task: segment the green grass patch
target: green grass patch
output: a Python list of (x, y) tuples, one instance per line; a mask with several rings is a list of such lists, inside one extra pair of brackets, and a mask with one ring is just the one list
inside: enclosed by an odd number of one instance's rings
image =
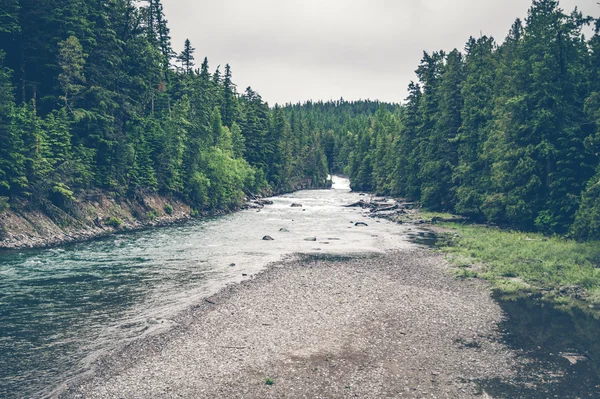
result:
[(418, 213), (419, 217), (424, 220), (433, 220), (431, 219), (436, 218), (449, 219), (455, 218), (458, 216), (449, 213), (439, 212), (422, 211)]
[(450, 234), (451, 240), (440, 240), (439, 246), (442, 251), (448, 254), (449, 261), (458, 267), (457, 275), (464, 278), (475, 277), (485, 278), (499, 289), (505, 292), (532, 291), (554, 291), (559, 296), (571, 296), (600, 304), (600, 242), (590, 242), (582, 243), (557, 237), (548, 237), (538, 234), (510, 231), (482, 226), (453, 223), (444, 223), (442, 227), (449, 227), (459, 234)]

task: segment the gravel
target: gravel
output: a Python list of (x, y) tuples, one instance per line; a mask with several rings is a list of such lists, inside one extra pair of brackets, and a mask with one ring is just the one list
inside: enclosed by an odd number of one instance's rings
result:
[(515, 376), (516, 356), (500, 343), (497, 325), (502, 319), (501, 309), (491, 298), (487, 284), (476, 280), (457, 280), (448, 272), (450, 267), (440, 255), (421, 249), (410, 249), (379, 256), (367, 256), (349, 259), (320, 257), (299, 258), (272, 266), (251, 280), (229, 287), (179, 316), (177, 327), (164, 334), (138, 341), (99, 361), (92, 375), (64, 387), (53, 396), (63, 398), (434, 398), (456, 398), (487, 397), (478, 381), (489, 379), (509, 379)]

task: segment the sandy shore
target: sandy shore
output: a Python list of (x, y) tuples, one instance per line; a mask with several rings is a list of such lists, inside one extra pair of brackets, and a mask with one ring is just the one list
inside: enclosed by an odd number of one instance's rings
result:
[[(59, 394), (60, 398), (402, 398), (460, 398), (485, 397), (478, 381), (491, 378), (509, 378), (514, 374), (515, 356), (498, 342), (497, 324), (502, 318), (501, 310), (490, 297), (489, 290), (481, 281), (461, 281), (452, 277), (442, 256), (421, 249), (412, 249), (382, 256), (343, 260), (295, 260), (276, 265), (249, 281), (229, 287), (181, 316), (178, 327), (167, 333), (133, 344), (99, 364), (95, 375)], [(266, 384), (268, 377), (274, 385)]]

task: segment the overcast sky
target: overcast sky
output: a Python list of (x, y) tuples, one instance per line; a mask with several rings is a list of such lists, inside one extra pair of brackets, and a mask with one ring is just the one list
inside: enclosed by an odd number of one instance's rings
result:
[[(463, 49), (469, 36), (490, 35), (502, 42), (516, 16), (524, 18), (532, 1), (528, 0), (215, 0), (163, 0), (175, 48), (179, 52), (185, 39), (189, 38), (196, 49), (196, 61), (199, 65), (203, 57), (208, 57), (211, 71), (218, 65), (231, 64), (234, 81), (241, 93), (249, 85), (271, 104), (312, 100), (347, 99), (376, 99), (397, 103), (404, 99), (408, 83), (415, 78), (414, 72), (424, 51)], [(561, 0), (561, 7), (570, 11), (576, 6), (587, 15), (600, 16), (599, 0)]]

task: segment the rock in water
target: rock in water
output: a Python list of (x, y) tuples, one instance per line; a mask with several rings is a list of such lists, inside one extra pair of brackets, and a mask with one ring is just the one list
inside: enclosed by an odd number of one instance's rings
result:
[(363, 222), (358, 222), (354, 224), (356, 225), (354, 226), (367, 226), (368, 228), (368, 224)]
[(310, 238), (305, 238), (304, 241), (309, 241), (316, 242), (317, 240), (317, 238), (315, 237), (308, 237)]
[(275, 239), (270, 236), (267, 235), (263, 237), (263, 240), (268, 241), (275, 241), (273, 240)]
[(302, 208), (303, 206), (302, 204), (294, 203), (291, 206), (291, 207), (296, 208)]
[(278, 231), (282, 232), (287, 233), (291, 232), (289, 230), (285, 228), (282, 228)]

